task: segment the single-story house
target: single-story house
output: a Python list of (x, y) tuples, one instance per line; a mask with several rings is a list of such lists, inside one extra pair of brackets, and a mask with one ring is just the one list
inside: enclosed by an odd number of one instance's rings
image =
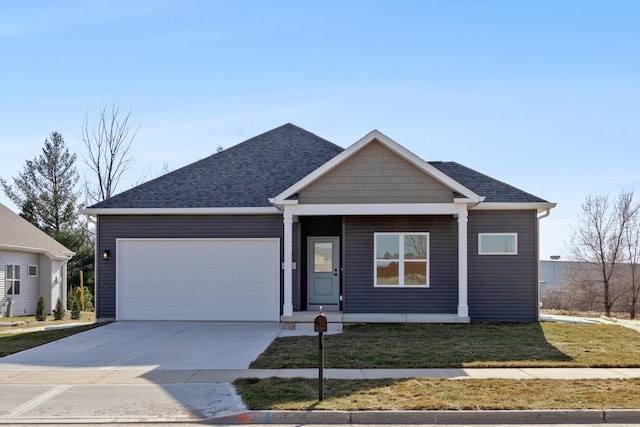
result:
[(454, 162), (426, 162), (376, 129), (345, 149), (289, 123), (86, 208), (84, 212), (97, 217), (96, 309), (98, 319), (135, 320), (233, 320), (294, 321), (319, 311), (337, 312), (343, 322), (374, 321), (445, 322), (536, 321), (538, 317), (538, 220), (556, 205)]
[(45, 312), (50, 313), (54, 310), (58, 297), (66, 306), (67, 284), (67, 263), (74, 253), (5, 206), (0, 203), (0, 317), (31, 315), (36, 313), (38, 297), (42, 296), (45, 304)]

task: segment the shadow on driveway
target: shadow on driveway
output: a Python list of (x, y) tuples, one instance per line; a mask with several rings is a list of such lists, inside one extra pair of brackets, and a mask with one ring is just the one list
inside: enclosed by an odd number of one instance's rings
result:
[(213, 369), (245, 369), (273, 340), (283, 329), (280, 323), (250, 322), (155, 322), (116, 322), (54, 342), (5, 357), (0, 359), (0, 395), (15, 397), (12, 401), (0, 407), (0, 421), (24, 421), (76, 419), (136, 421), (142, 419), (154, 421), (171, 420), (195, 420), (245, 411), (244, 405), (230, 383), (188, 382), (199, 371)]

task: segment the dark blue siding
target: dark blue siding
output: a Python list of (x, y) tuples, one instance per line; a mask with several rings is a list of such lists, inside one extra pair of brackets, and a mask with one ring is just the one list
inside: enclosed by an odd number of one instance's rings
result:
[[(457, 313), (457, 220), (451, 216), (345, 216), (344, 255), (345, 263), (344, 312), (353, 313)], [(430, 232), (430, 288), (397, 288), (374, 288), (374, 232)]]
[[(468, 300), (470, 318), (474, 322), (500, 322), (509, 321), (530, 322), (537, 321), (538, 313), (538, 262), (537, 213), (533, 210), (525, 211), (471, 211), (469, 215), (468, 232)], [(494, 233), (497, 232), (518, 232), (518, 255), (478, 255), (478, 233)]]

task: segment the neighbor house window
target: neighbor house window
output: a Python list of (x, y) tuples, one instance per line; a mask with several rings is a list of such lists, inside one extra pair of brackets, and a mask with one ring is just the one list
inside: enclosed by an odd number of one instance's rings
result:
[(20, 295), (20, 277), (21, 279), (20, 270), (20, 265), (6, 264), (6, 295)]
[(375, 247), (374, 285), (382, 287), (427, 287), (429, 283), (428, 279), (429, 275), (429, 233), (410, 232), (412, 233), (374, 233)]
[(28, 265), (28, 277), (37, 277), (38, 275), (38, 266), (36, 265)]
[(478, 251), (479, 255), (517, 255), (517, 233), (478, 233)]

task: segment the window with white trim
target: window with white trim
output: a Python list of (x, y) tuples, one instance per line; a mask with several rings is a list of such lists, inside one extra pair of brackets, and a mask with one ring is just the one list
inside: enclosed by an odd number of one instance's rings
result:
[(478, 255), (517, 255), (517, 233), (478, 233)]
[(28, 265), (28, 277), (38, 277), (38, 266), (36, 265)]
[(407, 232), (405, 233), (374, 233), (374, 252), (375, 256), (374, 275), (374, 286), (379, 287), (429, 287), (429, 233), (419, 232)]
[(6, 270), (5, 283), (6, 295), (20, 295), (20, 284), (21, 278), (20, 269), (20, 265), (10, 264), (6, 264)]

